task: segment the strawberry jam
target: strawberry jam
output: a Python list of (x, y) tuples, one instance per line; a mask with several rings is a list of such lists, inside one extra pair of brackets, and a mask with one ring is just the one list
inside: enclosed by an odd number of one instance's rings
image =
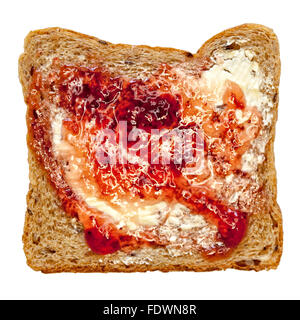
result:
[[(241, 167), (241, 158), (259, 132), (262, 118), (256, 109), (247, 106), (242, 90), (234, 82), (228, 82), (223, 98), (223, 104), (220, 111), (212, 109), (202, 98), (190, 98), (180, 78), (170, 66), (162, 65), (158, 72), (146, 80), (134, 79), (119, 76), (115, 77), (102, 68), (90, 68), (67, 66), (61, 66), (58, 60), (53, 61), (53, 72), (43, 79), (41, 73), (33, 72), (31, 91), (27, 98), (28, 107), (28, 143), (48, 173), (50, 180), (56, 189), (66, 212), (80, 220), (85, 228), (85, 237), (90, 249), (99, 254), (109, 254), (119, 250), (130, 251), (138, 247), (165, 245), (169, 244), (154, 235), (155, 231), (146, 228), (138, 237), (129, 233), (125, 226), (117, 227), (109, 216), (90, 206), (80, 194), (89, 194), (91, 199), (103, 199), (109, 203), (121, 199), (133, 201), (140, 199), (182, 203), (190, 209), (193, 214), (203, 215), (206, 220), (216, 226), (218, 230), (217, 242), (220, 249), (200, 249), (204, 254), (215, 256), (227, 254), (240, 243), (247, 229), (247, 214), (229, 206), (205, 183), (208, 175), (213, 175), (221, 179), (232, 173), (238, 174)], [(187, 130), (193, 134), (201, 132), (201, 145), (204, 162), (201, 174), (187, 175), (185, 170), (190, 168), (191, 164), (186, 158), (177, 161), (175, 142), (171, 143), (169, 161), (163, 162), (162, 135), (154, 135), (159, 131), (164, 133), (173, 130)], [(58, 113), (62, 116), (61, 138), (66, 144), (60, 150), (55, 144), (55, 130), (52, 125)], [(120, 147), (127, 155), (123, 158), (115, 154), (116, 146)], [(114, 133), (115, 141), (108, 136), (102, 137), (100, 133), (106, 130), (110, 133)], [(77, 184), (69, 182), (77, 175), (80, 182), (80, 189), (76, 189)], [(238, 120), (238, 113), (247, 118), (246, 122)], [(156, 138), (157, 143), (153, 149), (149, 148)], [(190, 146), (195, 147), (196, 143), (193, 139)], [(135, 133), (141, 133), (137, 140)], [(127, 161), (131, 157), (137, 161)], [(53, 104), (56, 111), (53, 115)], [(74, 169), (71, 176), (71, 165)]]

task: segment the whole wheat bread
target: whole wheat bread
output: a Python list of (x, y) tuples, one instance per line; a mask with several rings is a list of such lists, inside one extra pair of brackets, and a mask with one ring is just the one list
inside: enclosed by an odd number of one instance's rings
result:
[(185, 255), (171, 255), (165, 248), (151, 248), (135, 250), (132, 255), (120, 251), (112, 254), (101, 256), (91, 251), (85, 242), (83, 228), (77, 220), (67, 215), (63, 210), (56, 192), (50, 183), (46, 172), (37, 159), (33, 151), (29, 149), (29, 171), (30, 183), (27, 198), (27, 208), (23, 238), (25, 252), (28, 265), (32, 268), (46, 273), (55, 272), (127, 272), (160, 270), (165, 271), (177, 271), (182, 270), (203, 271), (220, 270), (228, 268), (247, 270), (255, 270), (272, 269), (278, 266), (282, 252), (283, 238), (281, 213), (276, 200), (277, 193), (273, 146), (275, 134), (275, 123), (277, 119), (278, 91), (280, 72), (279, 46), (276, 36), (271, 29), (260, 25), (246, 24), (222, 32), (209, 40), (194, 54), (185, 51), (168, 48), (114, 44), (72, 31), (59, 28), (51, 28), (30, 32), (25, 41), (25, 49), (19, 60), (19, 76), (26, 98), (31, 82), (32, 70), (49, 70), (53, 58), (58, 57), (63, 64), (77, 65), (87, 67), (101, 62), (113, 73), (132, 78), (154, 74), (156, 66), (162, 63), (173, 65), (187, 62), (192, 65), (193, 59), (245, 49), (250, 50), (253, 54), (251, 58), (257, 61), (265, 78), (271, 79), (260, 88), (273, 102), (273, 116), (270, 137), (265, 150), (265, 160), (258, 167), (258, 173), (263, 182), (264, 191), (261, 202), (256, 202), (257, 213), (250, 216), (247, 234), (231, 255), (223, 259), (207, 260), (201, 254)]

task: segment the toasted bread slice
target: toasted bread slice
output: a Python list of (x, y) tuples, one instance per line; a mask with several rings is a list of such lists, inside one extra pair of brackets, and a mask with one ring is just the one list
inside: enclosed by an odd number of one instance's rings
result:
[[(67, 214), (62, 207), (57, 191), (49, 181), (49, 175), (37, 157), (35, 151), (29, 148), (29, 170), (30, 184), (27, 199), (27, 208), (23, 238), (25, 252), (28, 265), (32, 268), (46, 273), (57, 272), (95, 272), (178, 271), (209, 271), (230, 268), (246, 270), (260, 270), (277, 268), (282, 253), (283, 239), (281, 212), (276, 201), (277, 189), (273, 147), (277, 115), (280, 68), (279, 47), (277, 37), (270, 28), (254, 24), (245, 24), (222, 32), (209, 40), (194, 54), (185, 51), (168, 48), (114, 44), (72, 31), (59, 28), (51, 28), (30, 32), (25, 41), (25, 49), (19, 60), (19, 76), (25, 99), (29, 96), (33, 73), (37, 70), (43, 74), (51, 71), (54, 58), (58, 58), (62, 65), (89, 67), (102, 64), (113, 74), (133, 79), (138, 78), (148, 78), (156, 72), (159, 65), (166, 64), (173, 66), (183, 65), (182, 71), (187, 74), (193, 74), (196, 63), (199, 59), (210, 58), (215, 65), (220, 65), (220, 80), (226, 65), (233, 69), (239, 66), (239, 60), (233, 60), (242, 54), (248, 65), (255, 64), (257, 69), (249, 71), (260, 75), (261, 79), (256, 93), (259, 99), (264, 99), (261, 104), (261, 111), (265, 125), (259, 140), (265, 140), (264, 150), (259, 158), (245, 160), (245, 166), (251, 167), (260, 187), (258, 192), (252, 195), (246, 205), (250, 212), (247, 231), (239, 245), (228, 255), (218, 259), (208, 259), (199, 252), (175, 252), (165, 247), (150, 247), (137, 249), (129, 253), (121, 251), (105, 255), (94, 253), (86, 243), (82, 224), (75, 218)], [(245, 81), (239, 76), (234, 78), (233, 71), (225, 69), (230, 79)], [(251, 91), (251, 83), (246, 83), (243, 88)]]

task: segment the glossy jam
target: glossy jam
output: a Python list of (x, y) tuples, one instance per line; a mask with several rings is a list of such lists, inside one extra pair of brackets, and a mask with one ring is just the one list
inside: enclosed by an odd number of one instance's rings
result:
[[(142, 129), (148, 133), (153, 129), (189, 128), (196, 131), (200, 127), (204, 134), (204, 143), (205, 157), (211, 161), (215, 175), (222, 179), (231, 173), (239, 174), (241, 163), (241, 157), (259, 132), (261, 119), (256, 109), (247, 107), (244, 96), (240, 88), (235, 83), (229, 83), (223, 98), (222, 112), (217, 112), (201, 101), (188, 99), (184, 90), (175, 92), (171, 88), (174, 83), (179, 83), (178, 78), (169, 66), (162, 65), (162, 70), (148, 80), (129, 80), (124, 77), (113, 77), (101, 68), (90, 69), (81, 67), (61, 66), (57, 63), (55, 71), (43, 80), (40, 73), (34, 71), (30, 95), (26, 98), (29, 106), (27, 118), (29, 129), (28, 142), (48, 172), (51, 181), (57, 190), (67, 213), (80, 219), (84, 226), (86, 241), (93, 251), (100, 254), (108, 254), (120, 250), (131, 250), (140, 246), (167, 245), (159, 239), (148, 241), (146, 233), (138, 239), (117, 228), (86, 205), (73, 191), (67, 183), (64, 176), (64, 170), (54, 155), (51, 141), (50, 114), (49, 103), (56, 103), (67, 115), (63, 122), (64, 130), (75, 138), (74, 148), (78, 149), (85, 161), (88, 173), (97, 184), (99, 197), (108, 200), (121, 196), (130, 199), (162, 200), (170, 202), (178, 201), (189, 207), (194, 214), (202, 214), (210, 222), (217, 226), (219, 234), (217, 240), (223, 242), (223, 249), (215, 252), (202, 252), (210, 255), (227, 254), (240, 243), (246, 231), (247, 225), (247, 214), (233, 209), (218, 199), (214, 193), (200, 187), (194, 187), (182, 172), (187, 165), (184, 161), (180, 164), (175, 164), (173, 160), (168, 164), (152, 164), (145, 169), (141, 163), (131, 164), (116, 164), (99, 165), (91, 138), (102, 129), (111, 129), (117, 131), (120, 121), (127, 121), (127, 129), (128, 133), (134, 128)], [(240, 124), (237, 118), (237, 110), (250, 113), (247, 122)], [(192, 106), (202, 104), (202, 113), (197, 113)], [(196, 124), (190, 120), (193, 114), (202, 119)], [(204, 179), (200, 176), (195, 179)]]

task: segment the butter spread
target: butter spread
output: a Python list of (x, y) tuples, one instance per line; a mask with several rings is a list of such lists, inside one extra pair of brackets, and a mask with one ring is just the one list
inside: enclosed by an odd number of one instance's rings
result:
[[(53, 148), (56, 157), (68, 163), (65, 174), (66, 181), (77, 195), (90, 207), (108, 216), (118, 228), (126, 227), (130, 234), (138, 236), (145, 229), (155, 229), (159, 238), (168, 242), (168, 249), (175, 254), (176, 250), (183, 249), (186, 245), (191, 246), (195, 240), (200, 247), (209, 249), (216, 244), (217, 227), (210, 223), (201, 215), (194, 214), (184, 205), (180, 203), (168, 203), (164, 201), (119, 201), (115, 203), (110, 203), (99, 198), (93, 185), (87, 187), (82, 183), (84, 175), (80, 164), (81, 160), (75, 153), (71, 143), (63, 139), (62, 130), (62, 123), (65, 116), (61, 109), (53, 107), (51, 123)], [(226, 87), (227, 80), (237, 83), (241, 88), (245, 96), (247, 105), (257, 108), (260, 112), (263, 120), (263, 127), (258, 137), (252, 143), (252, 147), (242, 156), (242, 171), (253, 174), (250, 179), (255, 180), (257, 167), (264, 161), (265, 147), (269, 140), (269, 129), (273, 116), (272, 103), (260, 89), (264, 80), (258, 64), (253, 59), (253, 54), (248, 50), (238, 50), (215, 56), (216, 63), (208, 70), (203, 72), (200, 78), (196, 79), (190, 75), (186, 75), (181, 67), (176, 67), (175, 71), (181, 78), (181, 82), (193, 96), (198, 95), (209, 104), (216, 108), (222, 105), (222, 100)], [(212, 175), (208, 180), (209, 187), (221, 193), (226, 202), (234, 205), (239, 200), (249, 197), (244, 187), (250, 183), (249, 178), (245, 180), (232, 174), (222, 181)], [(247, 120), (248, 114), (243, 114), (240, 110), (236, 110), (236, 118), (242, 123)], [(179, 89), (175, 86), (170, 89), (175, 92)], [(259, 185), (252, 184), (255, 189)], [(221, 190), (227, 189), (226, 194)]]

